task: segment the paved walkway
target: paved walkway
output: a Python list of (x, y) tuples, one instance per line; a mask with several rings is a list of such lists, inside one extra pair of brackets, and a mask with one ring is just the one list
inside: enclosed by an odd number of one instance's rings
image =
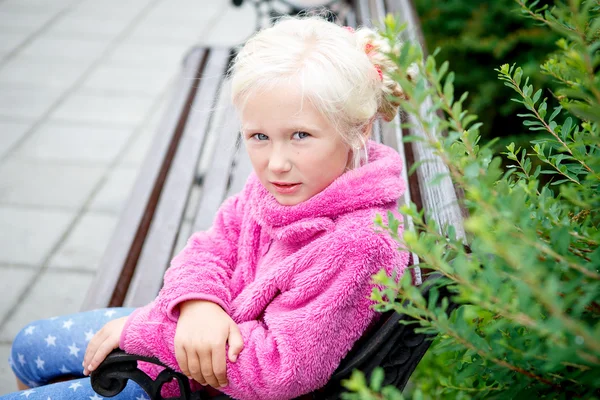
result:
[(0, 395), (17, 390), (7, 362), (12, 337), (27, 321), (78, 311), (158, 123), (170, 94), (170, 84), (177, 72), (184, 54), (193, 44), (226, 45), (242, 42), (254, 29), (254, 13), (251, 7), (236, 9), (226, 0), (0, 0)]

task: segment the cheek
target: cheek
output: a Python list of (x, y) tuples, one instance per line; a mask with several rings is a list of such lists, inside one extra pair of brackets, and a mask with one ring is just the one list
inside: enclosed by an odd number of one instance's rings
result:
[(254, 169), (257, 173), (264, 168), (267, 162), (268, 158), (265, 154), (266, 154), (264, 150), (251, 145), (246, 147), (247, 154)]
[(336, 148), (331, 148), (323, 152), (308, 152), (306, 158), (305, 167), (310, 171), (310, 175), (320, 181), (328, 180), (329, 183), (335, 179), (343, 173), (346, 167), (348, 159), (348, 153), (343, 146)]

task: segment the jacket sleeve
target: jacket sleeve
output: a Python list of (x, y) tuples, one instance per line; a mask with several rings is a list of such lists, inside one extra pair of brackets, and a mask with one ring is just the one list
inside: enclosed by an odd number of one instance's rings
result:
[(171, 320), (176, 321), (179, 313), (178, 307), (182, 302), (190, 300), (208, 300), (220, 305), (229, 314), (229, 304), (231, 300), (230, 283), (232, 273), (237, 261), (237, 252), (242, 216), (242, 193), (227, 199), (219, 209), (210, 230), (193, 233), (183, 250), (172, 259), (170, 266), (165, 273), (163, 286), (158, 295), (156, 302), (161, 309)]
[(235, 364), (228, 361), (227, 368), (229, 385), (221, 390), (232, 397), (240, 399), (284, 399), (293, 398), (312, 391), (325, 385), (343, 358), (362, 335), (377, 315), (370, 297), (373, 288), (372, 275), (385, 268), (389, 274), (393, 267), (403, 273), (407, 258), (397, 251), (394, 241), (371, 235), (367, 238), (346, 237), (336, 243), (329, 243), (335, 251), (319, 249), (319, 254), (308, 254), (304, 262), (311, 263), (317, 256), (319, 268), (310, 268), (296, 275), (290, 288), (282, 288), (282, 294), (275, 298), (265, 311), (264, 321), (252, 321), (239, 324), (244, 340), (244, 348)]
[[(397, 251), (391, 240), (383, 240), (372, 236), (369, 243), (353, 238), (345, 238), (343, 243), (327, 243), (335, 248), (304, 255), (299, 262), (305, 264), (303, 271), (295, 275), (288, 287), (281, 287), (281, 293), (266, 308), (263, 319), (238, 323), (244, 342), (244, 348), (235, 363), (227, 362), (228, 387), (219, 389), (233, 398), (247, 400), (290, 399), (312, 391), (325, 385), (343, 358), (377, 315), (369, 298), (373, 288), (370, 277), (381, 269), (403, 271), (407, 261), (406, 254)], [(155, 355), (172, 368), (178, 369), (172, 345), (176, 326), (176, 322), (166, 320), (165, 315), (155, 311), (150, 306), (139, 311), (130, 318), (121, 341), (122, 348), (129, 353)], [(310, 264), (318, 264), (320, 268), (312, 268)], [(326, 254), (337, 254), (336, 258)]]

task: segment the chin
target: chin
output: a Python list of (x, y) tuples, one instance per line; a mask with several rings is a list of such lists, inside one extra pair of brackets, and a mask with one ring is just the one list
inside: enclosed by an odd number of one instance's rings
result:
[(299, 204), (301, 201), (291, 199), (287, 198), (288, 199), (283, 199), (277, 198), (278, 203), (285, 206), (293, 206)]
[(293, 206), (298, 204), (305, 200), (303, 200), (297, 197), (294, 197), (282, 196), (278, 194), (273, 196), (275, 197), (275, 198), (279, 204), (286, 206)]

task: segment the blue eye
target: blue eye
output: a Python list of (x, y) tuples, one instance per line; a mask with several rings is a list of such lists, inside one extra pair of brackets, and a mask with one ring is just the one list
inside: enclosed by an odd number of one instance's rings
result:
[(262, 133), (257, 133), (253, 135), (252, 134), (252, 138), (256, 139), (254, 140), (263, 141), (268, 140), (268, 136)]
[(292, 136), (297, 139), (304, 139), (310, 136), (311, 135), (306, 132), (302, 132), (301, 131), (293, 133), (295, 134)]

